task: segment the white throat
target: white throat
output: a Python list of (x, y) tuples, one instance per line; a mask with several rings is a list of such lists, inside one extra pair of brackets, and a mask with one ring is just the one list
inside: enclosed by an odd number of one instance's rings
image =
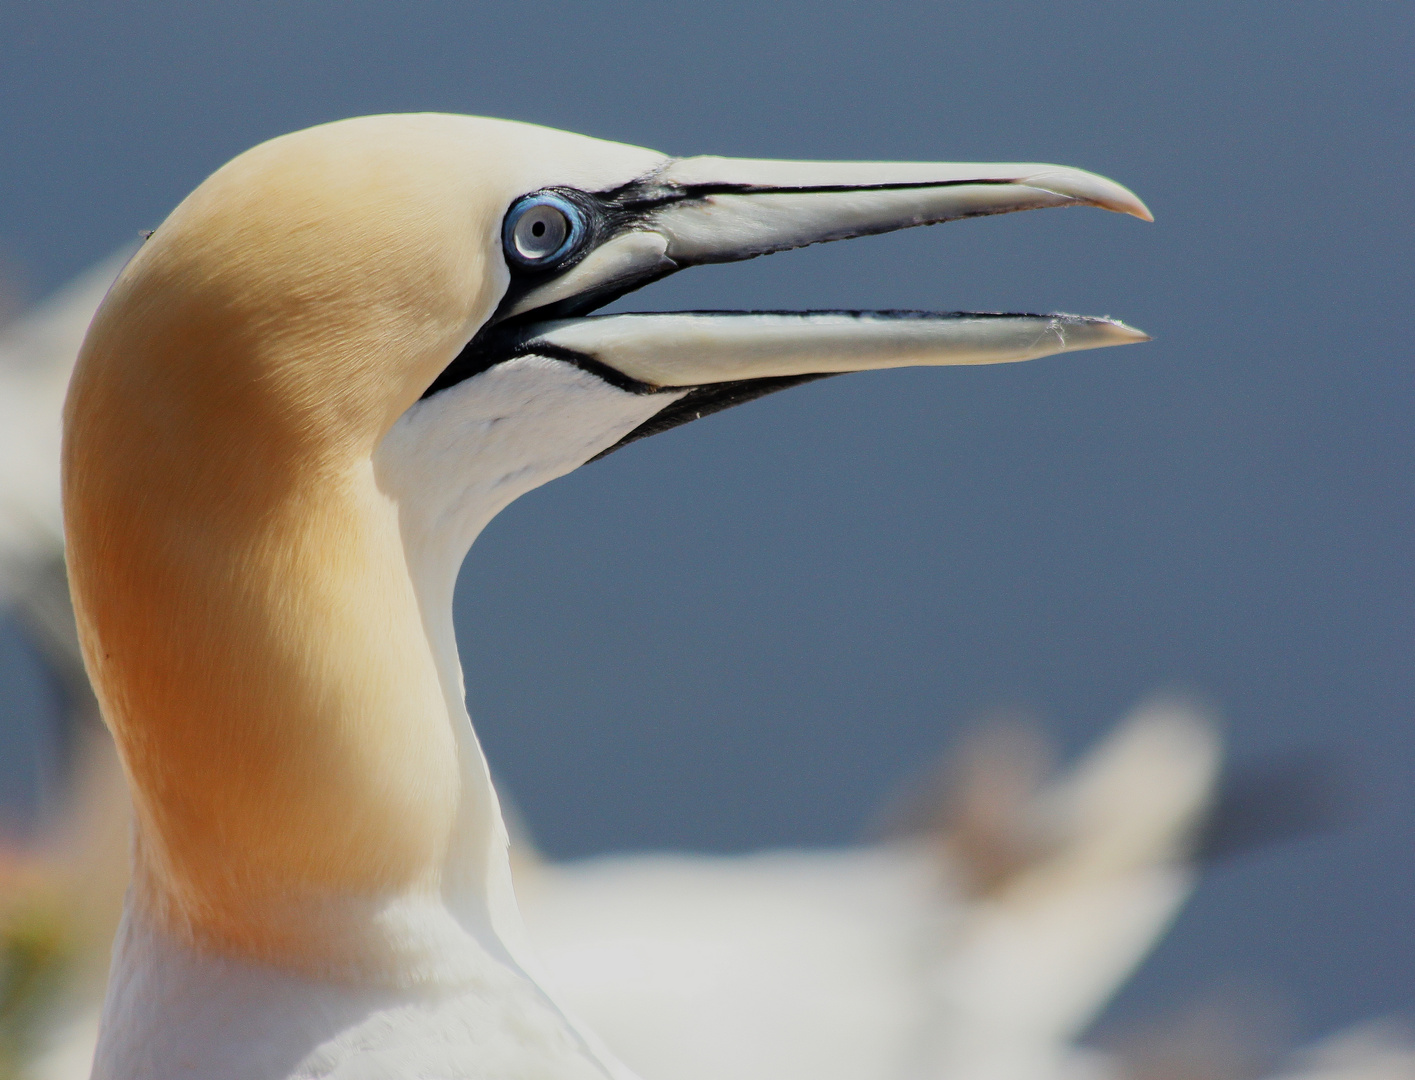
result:
[(398, 421), (375, 452), (374, 467), (379, 488), (396, 503), (403, 545), (462, 759), (464, 791), (461, 815), (444, 875), (443, 897), (458, 920), (486, 944), (520, 953), (521, 929), (510, 884), (506, 832), (488, 769), (465, 706), (465, 690), (452, 619), (452, 599), (458, 572), (472, 543), (494, 516), (516, 498), (579, 467), (669, 404), (677, 395), (628, 393), (569, 363), (537, 356), (524, 356), (503, 363), (414, 405)]

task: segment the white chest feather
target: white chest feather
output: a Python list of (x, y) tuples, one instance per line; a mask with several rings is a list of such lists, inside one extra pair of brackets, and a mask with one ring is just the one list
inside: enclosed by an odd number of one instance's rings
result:
[(527, 1078), (604, 1080), (619, 1072), (591, 1049), (548, 998), (526, 977), (486, 955), (476, 976), (458, 987), (364, 988), (316, 981), (198, 952), (167, 939), (130, 916), (120, 932), (107, 1010), (96, 1056), (94, 1080), (186, 1080), (253, 1080), (259, 1078), (366, 1080), (390, 1078), (464, 1080)]

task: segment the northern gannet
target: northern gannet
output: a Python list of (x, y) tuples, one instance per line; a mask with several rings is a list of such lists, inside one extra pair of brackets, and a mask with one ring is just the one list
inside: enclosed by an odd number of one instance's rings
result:
[(95, 1077), (629, 1076), (628, 1071), (540, 987), (512, 895), (501, 812), (465, 709), (450, 609), (455, 573), (478, 530), (514, 498), (629, 441), (822, 374), (899, 366), (995, 363), (1146, 339), (1115, 320), (1062, 316), (831, 312), (586, 315), (620, 295), (685, 267), (956, 218), (1051, 206), (1093, 205), (1149, 218), (1133, 193), (1094, 174), (1049, 165), (849, 164), (681, 158), (513, 122), (430, 114), (345, 120), (268, 141), (220, 168), (172, 212), (122, 272), (93, 319), (64, 406), (63, 496), (70, 579), (86, 665), (123, 760), (135, 804), (134, 875), (116, 947)]

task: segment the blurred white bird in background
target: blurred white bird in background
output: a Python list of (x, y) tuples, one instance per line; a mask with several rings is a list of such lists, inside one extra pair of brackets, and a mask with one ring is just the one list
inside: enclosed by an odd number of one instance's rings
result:
[(518, 879), (529, 924), (556, 983), (580, 1012), (642, 1075), (701, 1080), (711, 1077), (973, 1077), (979, 1080), (1048, 1080), (1073, 1073), (1083, 1057), (1073, 1043), (1166, 926), (1194, 882), (1188, 854), (1209, 804), (1219, 756), (1213, 729), (1199, 716), (1178, 706), (1157, 705), (1141, 710), (1068, 775), (1049, 781), (1036, 742), (1004, 727), (965, 750), (941, 796), (909, 835), (858, 849), (718, 858), (667, 855), (616, 857), (524, 874)]
[[(718, 857), (677, 854), (619, 856), (565, 864), (542, 863), (524, 845), (515, 861), (518, 893), (548, 980), (625, 1062), (651, 1080), (941, 1077), (969, 1080), (1251, 1080), (1207, 1058), (1205, 1040), (1152, 1038), (1118, 1054), (1083, 1048), (1077, 1039), (1164, 931), (1195, 883), (1196, 853), (1213, 807), (1220, 752), (1214, 728), (1198, 711), (1172, 702), (1144, 706), (1078, 765), (1060, 776), (1048, 776), (1045, 751), (1024, 729), (996, 727), (963, 747), (939, 784), (922, 793), (890, 839), (857, 848)], [(0, 588), (69, 690), (75, 746), (67, 799), (29, 850), (14, 850), (0, 872), (4, 951), (0, 988), (0, 1066), (16, 1077), (60, 1080), (88, 1075), (109, 946), (126, 878), (127, 799), (111, 747), (91, 717), (64, 579), (58, 491), (59, 410), (75, 355), (93, 311), (130, 250), (105, 261), (0, 333)], [(1282, 1073), (1294, 1080), (1393, 1080), (1415, 1076), (1415, 1051), (1397, 1029), (1372, 1025), (1295, 1056)]]

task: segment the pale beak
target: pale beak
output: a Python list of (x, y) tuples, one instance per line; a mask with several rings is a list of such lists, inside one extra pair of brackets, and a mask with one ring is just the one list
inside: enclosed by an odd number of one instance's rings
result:
[(535, 324), (515, 347), (518, 353), (575, 354), (650, 387), (684, 387), (742, 379), (831, 374), (898, 367), (992, 364), (1028, 360), (1063, 352), (1150, 341), (1148, 335), (1113, 319), (1060, 314), (944, 313), (908, 311), (784, 313), (687, 312), (596, 316)]
[(586, 317), (587, 313), (639, 287), (689, 266), (746, 259), (796, 247), (969, 217), (1048, 207), (1095, 206), (1152, 221), (1149, 211), (1132, 192), (1111, 180), (1077, 169), (1044, 164), (870, 163), (797, 162), (699, 157), (671, 161), (655, 172), (611, 191), (556, 191), (576, 200), (590, 218), (593, 241), (573, 264), (549, 273), (515, 275), (494, 317), (427, 392), (434, 393), (515, 355), (547, 355), (580, 364), (633, 393), (674, 391), (662, 414), (619, 444), (803, 381), (841, 372), (898, 367), (1012, 362), (1061, 352), (1146, 341), (1148, 336), (1116, 320), (1065, 315), (930, 313), (907, 311), (774, 313), (760, 312), (693, 312)]

